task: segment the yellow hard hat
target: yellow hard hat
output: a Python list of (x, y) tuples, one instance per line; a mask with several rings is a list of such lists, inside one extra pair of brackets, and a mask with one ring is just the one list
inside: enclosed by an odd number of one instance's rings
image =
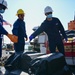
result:
[(25, 14), (23, 10), (21, 9), (18, 10), (16, 15), (23, 14)]

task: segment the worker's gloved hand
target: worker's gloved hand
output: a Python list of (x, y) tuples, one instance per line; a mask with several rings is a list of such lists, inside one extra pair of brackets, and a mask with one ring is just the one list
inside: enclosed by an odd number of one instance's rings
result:
[(29, 36), (30, 41), (35, 37), (31, 35), (30, 38)]
[(18, 37), (12, 34), (7, 34), (7, 36), (12, 42), (17, 43), (18, 41)]
[(65, 39), (66, 43), (68, 40), (66, 37)]

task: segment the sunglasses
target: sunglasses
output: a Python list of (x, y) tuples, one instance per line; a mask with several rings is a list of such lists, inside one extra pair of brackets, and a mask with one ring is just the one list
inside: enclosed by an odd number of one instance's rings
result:
[(0, 4), (0, 9), (4, 9), (5, 11), (6, 7), (4, 5)]
[(51, 12), (47, 12), (49, 13), (45, 13), (45, 15), (48, 15), (53, 13)]
[(24, 14), (18, 14), (18, 16), (24, 17)]

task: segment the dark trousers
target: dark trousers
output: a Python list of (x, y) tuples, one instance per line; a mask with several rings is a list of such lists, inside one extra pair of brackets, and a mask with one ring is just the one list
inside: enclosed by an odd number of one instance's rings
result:
[(14, 45), (15, 52), (18, 53), (23, 53), (24, 51), (24, 45), (26, 44), (16, 43)]
[(2, 39), (0, 37), (0, 59), (2, 55)]
[(64, 47), (63, 42), (58, 42), (60, 43), (56, 42), (50, 42), (49, 45), (49, 49), (51, 53), (55, 53), (56, 51), (56, 46), (58, 50), (58, 51), (64, 55), (65, 55)]

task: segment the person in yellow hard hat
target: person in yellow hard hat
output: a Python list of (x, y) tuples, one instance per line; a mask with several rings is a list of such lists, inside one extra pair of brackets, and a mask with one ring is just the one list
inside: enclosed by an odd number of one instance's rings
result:
[[(16, 12), (18, 13), (16, 14), (18, 18), (13, 25), (12, 33), (18, 37), (18, 41), (19, 42), (15, 43), (14, 44), (15, 53), (19, 54), (17, 53), (23, 53), (24, 52), (25, 40), (26, 38), (26, 42), (28, 40), (26, 32), (26, 28), (24, 20), (25, 13), (24, 12), (22, 9), (20, 9)], [(25, 39), (24, 40), (24, 38), (25, 38)]]
[(23, 10), (21, 9), (18, 10), (16, 15), (18, 16), (20, 14), (25, 14)]

